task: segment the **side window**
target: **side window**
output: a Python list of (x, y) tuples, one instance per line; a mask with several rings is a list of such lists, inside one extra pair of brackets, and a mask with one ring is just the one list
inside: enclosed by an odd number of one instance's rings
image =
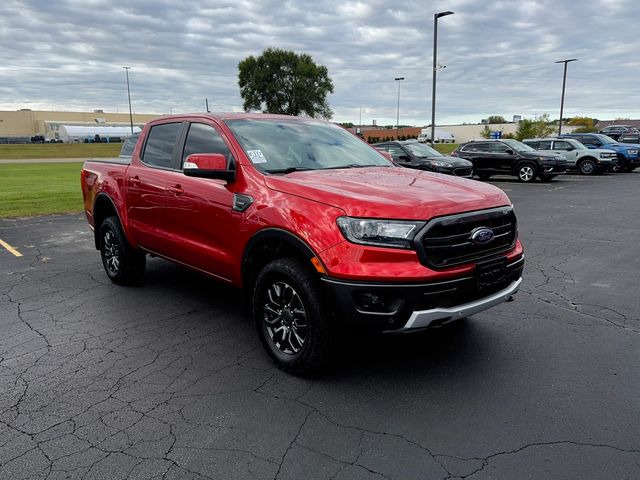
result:
[(540, 150), (551, 150), (551, 141), (540, 141), (539, 143), (538, 141), (538, 145), (537, 149)]
[(554, 145), (554, 150), (569, 151), (572, 147), (568, 142), (562, 141), (556, 141)]
[(600, 145), (600, 144), (595, 138), (587, 137), (583, 137), (578, 140), (586, 146), (596, 147)]
[(474, 144), (471, 149), (471, 151), (476, 152), (489, 152), (489, 144), (487, 143), (477, 143), (479, 144)]
[(503, 154), (507, 153), (508, 150), (513, 150), (508, 146), (500, 142), (496, 142), (491, 144), (491, 152), (494, 153), (498, 153)]
[(522, 142), (529, 146), (535, 149), (539, 149), (539, 142), (533, 141), (524, 141)]
[[(405, 152), (400, 148), (395, 146), (390, 146), (389, 145), (388, 150), (394, 160), (399, 160), (401, 155), (402, 156), (407, 156)], [(407, 159), (402, 159), (405, 160)]]
[(231, 158), (231, 153), (228, 147), (219, 133), (211, 126), (199, 123), (192, 123), (189, 128), (182, 156), (182, 163), (190, 154), (203, 153), (217, 153), (225, 155), (229, 163)]
[(172, 155), (175, 144), (182, 128), (182, 123), (169, 123), (152, 126), (149, 132), (142, 159), (147, 164), (154, 166), (168, 168), (174, 168)]

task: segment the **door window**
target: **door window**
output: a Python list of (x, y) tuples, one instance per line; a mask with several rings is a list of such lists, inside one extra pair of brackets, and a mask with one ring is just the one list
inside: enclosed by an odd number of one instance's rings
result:
[[(388, 149), (389, 153), (391, 154), (393, 159), (397, 161), (399, 160), (403, 161), (407, 161), (407, 156), (405, 152), (400, 148), (395, 146), (389, 146)], [(402, 156), (405, 158), (400, 158)]]
[(464, 149), (466, 150), (464, 151), (479, 152), (489, 152), (489, 144), (487, 143), (479, 143), (475, 144), (470, 145), (470, 147)]
[(152, 126), (149, 132), (142, 159), (148, 165), (165, 168), (175, 168), (173, 161), (173, 151), (182, 127), (182, 123), (169, 123)]
[(493, 153), (506, 154), (508, 150), (509, 151), (513, 152), (513, 150), (508, 146), (500, 142), (496, 142), (491, 144), (491, 152)]
[(538, 143), (537, 150), (551, 150), (551, 141), (541, 141), (539, 142)]
[(570, 143), (565, 141), (556, 141), (554, 145), (554, 150), (568, 151), (572, 149), (572, 147)]
[(182, 163), (190, 154), (203, 153), (216, 153), (225, 155), (229, 165), (232, 159), (230, 150), (220, 134), (210, 125), (198, 123), (192, 123), (189, 128), (182, 156)]

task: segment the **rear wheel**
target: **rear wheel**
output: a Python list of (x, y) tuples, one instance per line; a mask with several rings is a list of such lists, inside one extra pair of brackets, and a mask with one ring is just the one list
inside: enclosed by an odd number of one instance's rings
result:
[(269, 263), (258, 275), (254, 292), (253, 306), (257, 332), (267, 352), (279, 367), (292, 373), (305, 374), (317, 371), (327, 366), (333, 357), (333, 348), (330, 337), (331, 317), (323, 306), (321, 291), (317, 276), (296, 259), (284, 258)]
[(102, 261), (105, 271), (112, 282), (124, 285), (135, 283), (141, 279), (144, 273), (146, 262), (146, 256), (143, 252), (133, 249), (127, 241), (121, 225), (117, 217), (112, 216), (105, 219), (100, 226), (100, 249)]
[(534, 165), (530, 163), (524, 163), (518, 166), (517, 174), (518, 178), (521, 182), (527, 183), (534, 182), (536, 175), (536, 169)]
[(634, 171), (636, 167), (635, 166), (627, 165), (624, 170), (626, 173), (630, 173)]
[(477, 173), (477, 174), (480, 180), (486, 181), (486, 180), (490, 179), (491, 175), (491, 174), (483, 172), (482, 172)]
[(594, 175), (597, 171), (597, 163), (592, 159), (588, 158), (580, 161), (578, 165), (578, 168), (581, 174), (586, 175)]

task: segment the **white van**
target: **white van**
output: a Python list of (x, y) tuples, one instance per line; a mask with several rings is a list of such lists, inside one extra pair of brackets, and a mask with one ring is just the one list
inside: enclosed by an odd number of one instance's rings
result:
[[(454, 134), (448, 131), (442, 129), (436, 128), (435, 131), (435, 136), (434, 143), (455, 143), (455, 138)], [(417, 138), (418, 142), (426, 143), (430, 143), (431, 135), (431, 128), (423, 128)]]

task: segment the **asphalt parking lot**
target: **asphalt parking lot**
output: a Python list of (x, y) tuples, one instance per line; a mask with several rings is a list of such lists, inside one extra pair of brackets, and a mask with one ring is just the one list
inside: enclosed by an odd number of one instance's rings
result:
[(338, 368), (313, 380), (294, 377), (275, 369), (260, 346), (252, 324), (241, 313), (239, 293), (199, 275), (158, 259), (150, 259), (144, 285), (133, 288), (115, 287), (106, 278), (85, 219), (80, 214), (0, 221), (0, 238), (24, 256), (18, 258), (0, 246), (0, 478), (23, 479), (127, 478), (302, 479), (640, 479), (640, 252), (640, 173), (593, 177), (566, 176), (549, 184), (524, 185), (510, 179), (492, 181), (511, 196), (517, 211), (527, 258), (524, 286), (514, 302), (477, 315), (452, 327), (416, 335), (386, 337), (351, 343)]

